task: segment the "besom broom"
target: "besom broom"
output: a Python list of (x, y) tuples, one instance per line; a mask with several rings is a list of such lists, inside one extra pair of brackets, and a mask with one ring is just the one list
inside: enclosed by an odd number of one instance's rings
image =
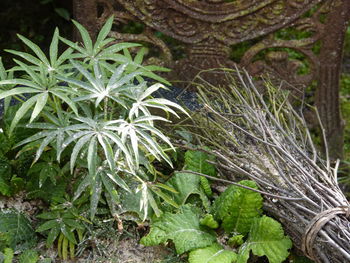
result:
[(296, 247), (302, 250), (305, 255), (316, 262), (329, 263), (341, 263), (350, 262), (350, 239), (349, 204), (337, 183), (337, 172), (339, 161), (332, 168), (327, 153), (325, 161), (320, 157), (316, 150), (302, 114), (290, 104), (287, 93), (266, 82), (264, 86), (265, 91), (261, 93), (255, 85), (251, 77), (246, 73), (241, 73), (237, 69), (225, 74), (229, 80), (226, 87), (216, 87), (198, 76), (197, 81), (198, 95), (202, 107), (192, 118), (197, 137), (213, 149), (212, 153), (217, 157), (217, 165), (219, 169), (226, 171), (225, 175), (242, 175), (255, 181), (258, 185), (265, 198), (264, 209), (282, 223), (285, 230), (291, 237)]

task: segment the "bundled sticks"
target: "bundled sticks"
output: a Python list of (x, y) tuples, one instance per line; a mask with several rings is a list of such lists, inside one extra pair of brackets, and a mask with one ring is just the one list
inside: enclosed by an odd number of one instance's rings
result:
[(350, 211), (349, 204), (337, 183), (338, 161), (332, 169), (327, 153), (325, 162), (318, 154), (312, 140), (311, 136), (301, 112), (291, 105), (287, 93), (266, 82), (263, 93), (256, 87), (251, 77), (247, 73), (236, 70), (227, 73), (228, 83), (227, 87), (216, 87), (198, 76), (197, 86), (200, 103), (204, 106), (193, 117), (198, 137), (205, 144), (211, 146), (217, 158), (217, 166), (232, 176), (237, 175), (247, 177), (257, 182), (259, 186), (259, 190), (265, 193), (265, 210), (279, 220), (293, 240), (295, 245), (303, 251), (308, 257), (316, 262), (329, 263), (339, 263), (350, 262), (350, 230), (349, 219)]

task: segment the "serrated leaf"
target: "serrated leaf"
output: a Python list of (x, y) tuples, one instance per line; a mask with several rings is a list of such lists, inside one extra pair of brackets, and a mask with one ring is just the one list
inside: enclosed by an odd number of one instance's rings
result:
[[(256, 192), (236, 186), (231, 186), (215, 200), (212, 209), (213, 213), (216, 220), (222, 220), (222, 226), (227, 233), (234, 232), (245, 234), (249, 232), (251, 226), (255, 219), (261, 216), (262, 212), (261, 207), (262, 209), (263, 200), (260, 194)], [(240, 182), (240, 184), (253, 188), (257, 189), (256, 183), (252, 181), (245, 180)]]
[(206, 248), (197, 249), (193, 251), (190, 252), (189, 257), (189, 263), (231, 263), (236, 262), (237, 256), (235, 252), (223, 249), (219, 244), (216, 243)]
[(190, 206), (182, 206), (178, 214), (165, 213), (152, 225), (150, 233), (141, 239), (141, 244), (146, 245), (154, 245), (162, 243), (166, 240), (171, 240), (174, 242), (177, 253), (181, 254), (198, 248), (202, 248), (210, 245), (215, 242), (216, 238), (214, 233), (210, 233), (201, 226), (199, 222), (199, 217), (197, 213), (193, 212)]
[(284, 235), (283, 229), (280, 223), (273, 219), (266, 216), (264, 216), (258, 219), (255, 219), (250, 231), (249, 236), (247, 240), (241, 247), (238, 254), (237, 263), (246, 263), (249, 257), (250, 251), (257, 256), (266, 256), (270, 263), (281, 263), (287, 258), (289, 254), (288, 250), (292, 247), (292, 243), (289, 237)]

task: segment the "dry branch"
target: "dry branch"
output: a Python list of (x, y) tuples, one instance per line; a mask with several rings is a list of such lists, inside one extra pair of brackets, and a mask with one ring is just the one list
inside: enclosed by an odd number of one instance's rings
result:
[(250, 77), (236, 70), (227, 75), (231, 84), (226, 87), (215, 87), (199, 77), (197, 85), (201, 102), (203, 108), (193, 116), (198, 137), (206, 144), (211, 145), (218, 159), (218, 166), (232, 174), (242, 175), (256, 181), (259, 186), (260, 191), (265, 192), (265, 210), (279, 219), (297, 247), (303, 250), (306, 255), (317, 262), (330, 263), (339, 263), (350, 262), (350, 245), (349, 204), (339, 187), (337, 183), (337, 165), (332, 169), (327, 155), (326, 161), (322, 160), (316, 150), (302, 114), (289, 103), (288, 94), (266, 82), (263, 96), (258, 90)]

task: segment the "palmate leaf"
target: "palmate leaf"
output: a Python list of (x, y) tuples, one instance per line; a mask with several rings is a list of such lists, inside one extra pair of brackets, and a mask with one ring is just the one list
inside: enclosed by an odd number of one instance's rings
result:
[[(215, 220), (222, 220), (222, 226), (227, 233), (234, 232), (245, 234), (249, 232), (250, 228), (253, 223), (255, 219), (260, 217), (262, 213), (261, 207), (262, 209), (263, 200), (260, 194), (253, 191), (236, 186), (230, 186), (216, 199), (213, 205), (212, 210), (214, 214)], [(257, 189), (256, 183), (252, 181), (245, 180), (240, 182), (240, 184), (253, 188)]]
[(207, 231), (200, 225), (198, 214), (192, 210), (191, 206), (184, 206), (180, 208), (180, 212), (176, 214), (172, 214), (167, 212), (160, 217), (152, 226), (149, 234), (141, 239), (141, 244), (148, 246), (157, 245), (171, 239), (174, 242), (177, 253), (181, 254), (192, 250), (209, 246), (215, 242), (216, 240), (215, 234)]
[(237, 256), (235, 252), (223, 249), (221, 245), (220, 245), (216, 243), (208, 247), (195, 250), (190, 252), (189, 257), (189, 263), (231, 263), (236, 262)]
[(270, 263), (281, 263), (287, 258), (289, 254), (288, 250), (292, 247), (292, 243), (289, 237), (284, 235), (283, 229), (280, 223), (273, 219), (264, 215), (263, 217), (254, 220), (247, 241), (240, 247), (237, 260), (237, 263), (246, 263), (249, 257), (250, 251), (255, 255), (260, 256), (266, 256)]

